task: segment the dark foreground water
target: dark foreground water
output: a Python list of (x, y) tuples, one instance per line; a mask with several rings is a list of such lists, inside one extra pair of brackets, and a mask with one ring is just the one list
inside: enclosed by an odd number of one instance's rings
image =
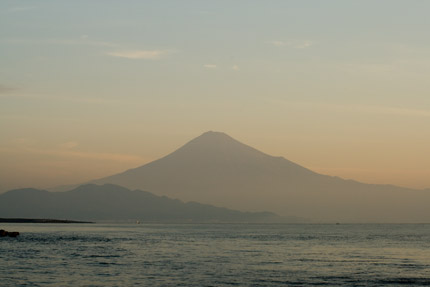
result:
[(310, 286), (315, 285), (338, 286), (417, 286), (430, 285), (430, 225), (271, 225), (233, 224), (152, 224), (130, 225), (97, 224), (92, 225), (30, 224), (1, 224), (0, 229), (22, 232), (20, 238), (0, 238), (0, 286), (231, 286)]

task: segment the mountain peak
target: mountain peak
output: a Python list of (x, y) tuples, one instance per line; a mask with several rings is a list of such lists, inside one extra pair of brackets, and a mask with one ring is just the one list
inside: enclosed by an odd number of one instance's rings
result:
[(223, 132), (215, 131), (210, 130), (205, 132), (200, 136), (211, 135), (218, 135), (216, 134), (221, 135), (227, 135)]
[(205, 132), (199, 136), (193, 139), (196, 140), (200, 140), (215, 141), (226, 140), (237, 141), (225, 133), (224, 132), (212, 131), (209, 131)]
[(174, 155), (181, 154), (185, 152), (187, 156), (208, 156), (215, 153), (218, 155), (223, 154), (223, 155), (232, 154), (258, 154), (260, 157), (263, 153), (249, 146), (238, 141), (225, 133), (221, 132), (213, 131), (208, 131), (193, 139), (171, 154)]
[(207, 131), (199, 136), (190, 141), (190, 142), (211, 143), (218, 143), (216, 144), (225, 143), (241, 143), (233, 138), (227, 134), (223, 132), (213, 131)]

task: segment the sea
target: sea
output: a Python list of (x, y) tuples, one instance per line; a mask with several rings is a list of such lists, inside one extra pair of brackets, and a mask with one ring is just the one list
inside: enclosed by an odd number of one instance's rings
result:
[(22, 233), (18, 238), (0, 238), (0, 286), (430, 286), (430, 225), (426, 224), (106, 224), (10, 224), (0, 224), (0, 229)]

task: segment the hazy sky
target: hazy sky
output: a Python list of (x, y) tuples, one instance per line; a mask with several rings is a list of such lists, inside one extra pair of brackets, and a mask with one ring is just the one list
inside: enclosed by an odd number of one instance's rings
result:
[(0, 5), (0, 190), (27, 186), (43, 187), (82, 182), (141, 165), (165, 155), (191, 139), (208, 130), (222, 131), (243, 142), (272, 155), (281, 156), (318, 172), (373, 183), (388, 183), (417, 188), (430, 187), (430, 0), (295, 1), (58, 1), (15, 1), (1, 0)]

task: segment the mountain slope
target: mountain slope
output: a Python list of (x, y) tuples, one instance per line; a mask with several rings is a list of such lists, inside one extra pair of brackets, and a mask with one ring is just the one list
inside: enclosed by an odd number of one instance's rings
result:
[(87, 184), (66, 192), (51, 192), (34, 189), (27, 189), (13, 190), (0, 195), (0, 217), (41, 218), (60, 218), (84, 220), (135, 220), (148, 221), (211, 222), (267, 222), (283, 220), (276, 215), (268, 212), (254, 213), (243, 212), (192, 202), (185, 203), (181, 201), (155, 195), (149, 192), (128, 189), (111, 184), (101, 185)]
[(93, 181), (98, 184), (110, 183), (132, 188), (148, 190), (157, 194), (188, 201), (192, 200), (236, 209), (252, 211), (261, 210), (269, 210), (282, 215), (292, 215), (311, 218), (318, 221), (381, 222), (430, 222), (430, 211), (427, 207), (430, 202), (430, 192), (421, 191), (387, 185), (371, 185), (315, 173), (284, 158), (270, 156), (237, 141), (224, 133), (214, 132), (207, 132), (189, 142), (174, 152), (160, 159), (134, 169), (128, 170), (122, 173)]
[(138, 188), (148, 190), (155, 193), (185, 200), (193, 200), (206, 203), (221, 204), (221, 206), (237, 206), (236, 202), (243, 202), (238, 206), (247, 208), (248, 204), (267, 190), (275, 181), (290, 182), (302, 178), (317, 177), (317, 174), (283, 158), (270, 156), (237, 141), (223, 133), (213, 132), (207, 132), (189, 142), (174, 152), (160, 159), (140, 167), (126, 171), (120, 174), (93, 181), (98, 184), (105, 183), (111, 183), (132, 188)]

